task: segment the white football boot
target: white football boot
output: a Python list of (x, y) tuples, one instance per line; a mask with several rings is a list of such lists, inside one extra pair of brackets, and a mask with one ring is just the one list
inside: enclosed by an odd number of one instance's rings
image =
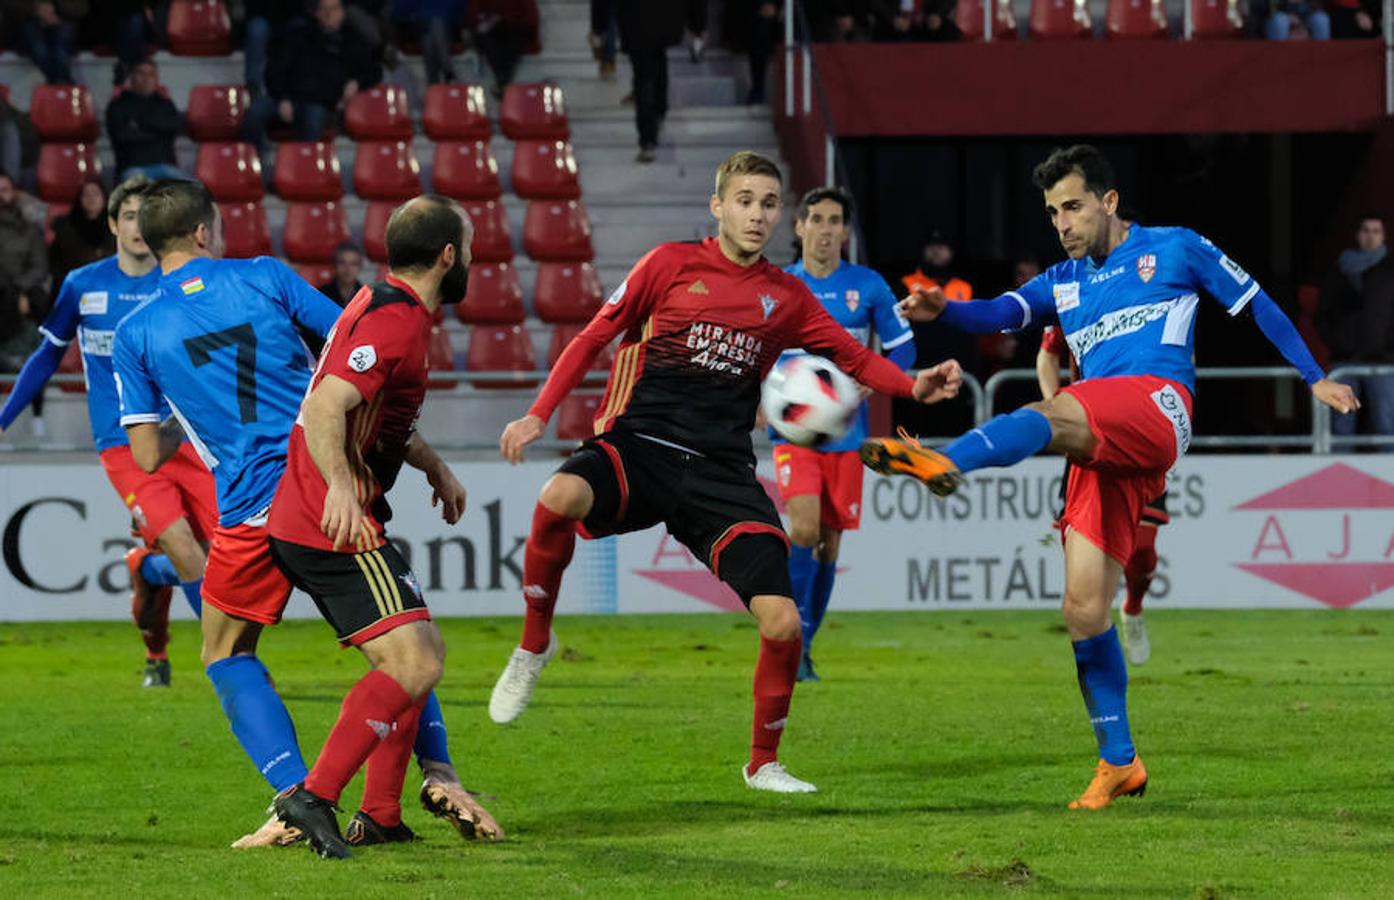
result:
[(1149, 660), (1151, 653), (1150, 641), (1142, 613), (1132, 615), (1120, 611), (1123, 628), (1123, 642), (1125, 655), (1129, 663), (1135, 666), (1141, 666)]
[(556, 653), (559, 646), (555, 632), (550, 632), (547, 649), (539, 654), (519, 648), (515, 648), (491, 695), (488, 712), (491, 719), (498, 724), (510, 723), (518, 717), (527, 707), (541, 672)]
[(792, 776), (778, 761), (772, 761), (761, 766), (753, 775), (748, 773), (748, 766), (743, 765), (741, 769), (742, 775), (747, 786), (752, 789), (781, 793), (813, 793), (817, 791), (816, 786)]

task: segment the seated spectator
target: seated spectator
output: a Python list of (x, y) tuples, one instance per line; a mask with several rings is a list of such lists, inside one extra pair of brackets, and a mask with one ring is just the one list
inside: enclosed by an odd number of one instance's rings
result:
[(279, 38), (285, 28), (292, 20), (303, 18), (304, 4), (279, 0), (244, 0), (245, 17), (244, 22), (244, 83), (255, 95), (266, 93), (266, 73), (269, 49), (274, 39)]
[(805, 0), (804, 7), (814, 42), (824, 43), (857, 41), (865, 38), (864, 28), (866, 0)]
[(106, 107), (106, 124), (116, 158), (118, 181), (123, 181), (137, 174), (143, 174), (154, 180), (189, 177), (178, 168), (175, 152), (175, 139), (183, 130), (183, 118), (171, 99), (160, 92), (157, 68), (153, 61), (146, 59), (132, 67), (123, 89)]
[(31, 171), (37, 162), (40, 143), (31, 119), (27, 113), (14, 107), (5, 98), (0, 98), (0, 174), (8, 175), (16, 184), (26, 179), (32, 187)]
[[(451, 0), (392, 0), (389, 19), (399, 31), (414, 38), (420, 46), (428, 84), (454, 82), (455, 75), (451, 61), (451, 46), (461, 33), (465, 4)], [(480, 14), (472, 10), (476, 19)], [(473, 8), (478, 3), (470, 3)]]
[(77, 26), (88, 11), (88, 0), (4, 0), (2, 8), (7, 22), (13, 22), (17, 50), (30, 58), (43, 75), (48, 84), (74, 84), (71, 68), (71, 59), (75, 50)]
[(267, 93), (255, 99), (248, 111), (244, 128), (248, 140), (264, 148), (268, 126), (275, 120), (293, 127), (297, 141), (318, 140), (339, 111), (359, 90), (371, 87), (380, 79), (381, 70), (375, 59), (372, 47), (354, 30), (346, 27), (343, 0), (316, 0), (314, 21), (297, 20), (290, 23), (278, 40), (273, 42), (266, 74)]
[(539, 28), (539, 11), (535, 0), (473, 0), (470, 5), (468, 23), (476, 46), (494, 74), (496, 96), (501, 97), (504, 89), (514, 78), (519, 60), (537, 41)]
[[(1319, 323), (1336, 364), (1394, 364), (1394, 259), (1387, 254), (1384, 223), (1378, 215), (1363, 216), (1356, 231), (1356, 247), (1343, 251), (1339, 256), (1336, 269), (1323, 287)], [(1345, 378), (1361, 400), (1363, 409), (1359, 414), (1333, 415), (1332, 432), (1338, 435), (1355, 435), (1358, 416), (1364, 415), (1369, 423), (1368, 432), (1394, 436), (1394, 376), (1366, 376)]]
[(0, 175), (0, 294), (16, 298), (24, 297), (36, 317), (41, 320), (47, 312), (49, 295), (47, 289), (49, 278), (47, 255), (42, 227), (27, 217), (22, 206), (22, 196), (10, 176)]
[(334, 280), (319, 286), (318, 290), (341, 307), (345, 307), (352, 298), (363, 286), (360, 278), (363, 266), (363, 255), (357, 246), (349, 242), (344, 242), (336, 248), (334, 260)]
[(53, 227), (54, 238), (49, 247), (48, 258), (53, 287), (59, 286), (70, 271), (116, 253), (115, 239), (108, 225), (107, 212), (107, 195), (100, 181), (93, 179), (85, 182), (80, 186), (70, 212), (54, 220)]
[(957, 0), (874, 0), (871, 11), (875, 38), (881, 41), (920, 42), (936, 42), (957, 41), (962, 37), (954, 17)]
[(93, 7), (92, 13), (82, 22), (89, 35), (97, 35), (100, 43), (111, 43), (117, 58), (113, 80), (114, 85), (120, 85), (126, 81), (132, 69), (147, 58), (167, 20), (169, 0), (104, 0)]
[(1331, 37), (1338, 39), (1376, 38), (1380, 36), (1380, 3), (1376, 0), (1327, 0), (1326, 9), (1330, 22)]
[(1306, 38), (1316, 40), (1328, 40), (1331, 36), (1331, 23), (1328, 14), (1318, 5), (1310, 0), (1274, 0), (1271, 13), (1266, 24), (1267, 39), (1281, 41)]

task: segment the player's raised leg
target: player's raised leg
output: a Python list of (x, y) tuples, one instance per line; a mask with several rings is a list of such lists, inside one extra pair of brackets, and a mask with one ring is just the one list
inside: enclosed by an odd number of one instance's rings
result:
[[(808, 793), (816, 791), (816, 787), (791, 775), (778, 760), (778, 750), (788, 719), (802, 648), (799, 613), (791, 597), (765, 594), (750, 598), (750, 608), (760, 632), (760, 647), (754, 674), (754, 710), (750, 761), (742, 770), (746, 784), (754, 789), (785, 793)], [(758, 535), (737, 539), (723, 554), (729, 564), (740, 554), (756, 559), (776, 552), (777, 539), (766, 535)]]
[(584, 477), (566, 472), (558, 472), (544, 485), (534, 512), (533, 522), (525, 548), (523, 598), (526, 606), (523, 636), (494, 687), (489, 704), (490, 719), (501, 724), (513, 721), (526, 709), (541, 672), (557, 651), (557, 643), (551, 625), (562, 576), (574, 553), (577, 523), (590, 514), (594, 501), (593, 489)]
[(1137, 527), (1133, 552), (1124, 568), (1124, 579), (1126, 595), (1121, 611), (1125, 652), (1129, 662), (1134, 665), (1144, 665), (1150, 658), (1151, 651), (1150, 640), (1143, 616), (1143, 602), (1154, 576), (1158, 559), (1155, 547), (1158, 525), (1145, 516)]

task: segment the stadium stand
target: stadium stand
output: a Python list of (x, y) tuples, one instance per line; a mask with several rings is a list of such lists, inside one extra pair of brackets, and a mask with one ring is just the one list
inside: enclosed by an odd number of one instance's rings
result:
[[(984, 34), (983, 0), (959, 0), (955, 7), (955, 22), (960, 30), (963, 41), (982, 41)], [(1014, 40), (1017, 35), (1017, 23), (1014, 11), (1010, 0), (993, 0), (994, 12), (992, 36), (994, 40)]]
[(333, 142), (294, 142), (286, 141), (277, 146), (274, 167), (274, 185), (277, 195), (288, 201), (317, 201), (338, 200), (343, 194), (343, 183), (340, 165)]
[(1167, 17), (1163, 0), (1109, 0), (1105, 20), (1106, 35), (1110, 39), (1165, 39), (1168, 35)]
[(432, 188), (434, 192), (460, 200), (495, 200), (503, 196), (496, 162), (487, 139), (441, 140), (435, 143), (432, 167)]
[(456, 313), (461, 322), (472, 324), (523, 324), (525, 317), (523, 293), (515, 268), (508, 262), (477, 263), (472, 266), (467, 294), (463, 302), (456, 306)]
[(44, 85), (36, 85), (31, 96), (29, 114), (39, 138), (46, 142), (68, 142), (91, 141), (99, 137), (99, 125), (91, 94), (86, 87), (78, 85)]
[(167, 36), (170, 52), (175, 55), (204, 57), (225, 56), (232, 52), (231, 23), (227, 8), (220, 0), (178, 0), (169, 5)]
[(507, 262), (513, 259), (514, 253), (509, 224), (505, 209), (501, 201), (490, 200), (463, 203), (464, 208), (474, 225), (474, 237), (471, 247), (472, 258), (476, 263), (497, 262)]
[(589, 262), (545, 262), (539, 264), (534, 289), (534, 307), (539, 318), (548, 323), (587, 322), (601, 306), (604, 299), (602, 286), (595, 266)]
[(344, 205), (328, 199), (327, 201), (294, 202), (287, 205), (285, 227), (282, 239), (282, 248), (285, 256), (296, 262), (332, 262), (335, 250), (340, 244), (351, 239)]
[(528, 256), (537, 261), (563, 261), (580, 262), (595, 259), (591, 236), (591, 227), (584, 204), (576, 200), (560, 201), (535, 200), (528, 204), (523, 234), (524, 247)]
[(382, 141), (359, 141), (353, 171), (354, 192), (362, 199), (403, 201), (422, 193), (421, 169), (409, 142), (398, 140)]
[(422, 122), (424, 131), (433, 141), (462, 140), (488, 140), (492, 134), (483, 87), (476, 84), (435, 84), (428, 87), (425, 95)]
[(40, 149), (36, 172), (38, 196), (47, 202), (70, 203), (79, 185), (89, 177), (100, 176), (103, 169), (93, 143), (43, 143)]
[(218, 201), (245, 202), (261, 200), (265, 192), (260, 158), (254, 146), (244, 142), (207, 142), (199, 145), (194, 175), (208, 187)]
[(261, 255), (272, 255), (274, 251), (266, 213), (261, 203), (257, 202), (220, 203), (223, 220), (223, 231), (225, 246), (225, 256), (229, 258), (248, 258)]
[(190, 89), (186, 109), (186, 127), (192, 139), (199, 142), (222, 141), (235, 141), (240, 139), (249, 99), (248, 90), (238, 85), (197, 84)]
[(345, 127), (349, 135), (357, 140), (410, 140), (414, 135), (406, 89), (393, 85), (380, 85), (355, 94), (346, 105), (344, 112)]
[(503, 133), (512, 140), (539, 139), (568, 139), (570, 132), (562, 88), (553, 83), (542, 83), (513, 83), (506, 88), (501, 106), (500, 123)]
[(1028, 23), (1030, 37), (1034, 40), (1058, 40), (1088, 38), (1092, 37), (1092, 22), (1086, 0), (1032, 0)]
[(510, 372), (519, 376), (507, 381), (492, 381), (477, 383), (477, 387), (487, 389), (530, 387), (536, 385), (536, 380), (521, 374), (534, 372), (537, 368), (536, 352), (527, 332), (519, 325), (477, 325), (472, 329), (464, 367), (470, 372)]
[(561, 140), (519, 140), (515, 146), (512, 167), (512, 183), (515, 194), (526, 200), (577, 199), (582, 195), (577, 165), (570, 142)]
[(1192, 33), (1195, 38), (1236, 38), (1243, 36), (1245, 25), (1244, 11), (1239, 0), (1189, 0), (1192, 19)]

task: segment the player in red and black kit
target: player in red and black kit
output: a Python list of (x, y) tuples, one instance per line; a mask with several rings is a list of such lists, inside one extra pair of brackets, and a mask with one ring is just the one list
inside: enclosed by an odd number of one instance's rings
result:
[(301, 830), (319, 855), (340, 858), (350, 855), (333, 811), (344, 785), (367, 763), (363, 803), (347, 830), (349, 843), (366, 844), (412, 840), (415, 836), (401, 821), (400, 796), (422, 706), (443, 672), (444, 643), (428, 612), (418, 581), (383, 532), (392, 512), (385, 499), (403, 463), (424, 471), (446, 523), (456, 523), (464, 511), (465, 492), (446, 464), (413, 430), (427, 389), (427, 343), (440, 302), (457, 303), (464, 297), (472, 229), (457, 205), (446, 198), (420, 197), (395, 210), (386, 229), (390, 271), (385, 282), (366, 287), (350, 302), (332, 330), (290, 439), (287, 466), (272, 504), (269, 525), (273, 558), (296, 586), (310, 595), (344, 646), (359, 647), (373, 667), (347, 694), (338, 720), (306, 780), (278, 794), (273, 805), (284, 824)]
[(789, 582), (786, 538), (774, 506), (756, 478), (751, 438), (763, 378), (782, 350), (796, 346), (824, 355), (872, 389), (929, 403), (957, 394), (960, 376), (957, 363), (945, 363), (911, 381), (897, 366), (862, 346), (831, 318), (800, 280), (767, 262), (762, 255), (780, 215), (782, 182), (778, 166), (760, 155), (741, 151), (720, 166), (710, 207), (719, 227), (717, 239), (662, 245), (641, 259), (585, 330), (567, 347), (528, 414), (508, 425), (501, 438), (502, 455), (515, 464), (568, 392), (579, 383), (599, 350), (623, 334), (593, 437), (542, 487), (525, 553), (523, 595), (527, 606), (523, 637), (490, 697), (490, 716), (497, 722), (513, 721), (527, 705), (538, 675), (558, 647), (550, 626), (563, 571), (571, 558), (577, 533), (591, 537), (635, 531), (662, 524), (740, 596), (757, 621), (762, 642), (754, 674), (755, 715), (750, 763), (741, 770), (751, 788), (789, 793), (814, 791), (816, 787), (792, 776), (776, 761), (801, 654), (800, 622)]
[[(1144, 665), (1150, 657), (1150, 641), (1143, 617), (1143, 601), (1154, 577), (1158, 559), (1155, 546), (1158, 527), (1170, 523), (1166, 507), (1167, 493), (1164, 489), (1161, 494), (1147, 503), (1137, 524), (1132, 552), (1124, 569), (1124, 578), (1127, 594), (1121, 610), (1123, 629), (1122, 640), (1126, 657), (1134, 665)], [(1072, 381), (1079, 381), (1079, 369), (1062, 332), (1057, 326), (1049, 326), (1044, 329), (1036, 361), (1037, 376), (1043, 399), (1050, 400), (1060, 389), (1060, 366), (1067, 361)], [(1071, 464), (1067, 458), (1061, 492), (1063, 502)]]

